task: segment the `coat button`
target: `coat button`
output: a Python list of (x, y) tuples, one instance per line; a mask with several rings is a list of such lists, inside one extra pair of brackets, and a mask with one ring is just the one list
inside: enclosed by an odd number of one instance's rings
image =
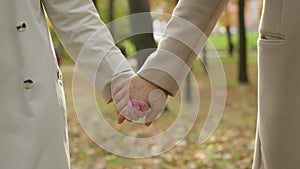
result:
[(18, 32), (24, 32), (26, 30), (27, 26), (25, 22), (18, 22), (16, 28)]
[(23, 83), (23, 87), (26, 89), (32, 89), (33, 87), (33, 81), (29, 79), (27, 81), (26, 79)]

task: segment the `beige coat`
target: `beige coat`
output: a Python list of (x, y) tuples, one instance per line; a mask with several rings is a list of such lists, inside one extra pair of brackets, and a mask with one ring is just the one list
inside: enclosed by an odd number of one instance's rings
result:
[[(265, 0), (264, 5), (262, 18), (259, 30), (260, 36), (258, 41), (259, 57), (258, 56), (259, 68), (258, 99), (258, 111), (257, 136), (253, 169), (300, 169), (300, 46), (299, 48), (300, 36), (299, 32), (300, 28), (300, 0)], [(174, 59), (169, 59), (172, 57), (166, 51), (172, 52), (188, 65), (191, 66), (196, 56), (188, 47), (172, 37), (179, 34), (190, 37), (196, 37), (184, 25), (180, 25), (172, 20), (168, 25), (166, 31), (170, 34), (163, 38), (156, 53), (150, 57), (140, 71), (139, 74), (146, 79), (158, 85), (174, 96), (179, 86), (175, 84), (176, 80), (180, 83), (187, 72), (180, 68), (185, 66)], [(174, 13), (174, 16), (183, 18), (191, 22), (205, 33), (201, 36), (209, 35), (223, 9), (226, 4), (227, 0), (181, 0)], [(195, 47), (203, 43), (194, 43)], [(201, 39), (201, 37), (196, 38)]]
[[(42, 0), (43, 6), (40, 0), (0, 0), (0, 19), (1, 23), (0, 34), (0, 77), (1, 77), (0, 88), (0, 169), (69, 169), (69, 156), (67, 130), (66, 115), (66, 108), (63, 88), (62, 84), (61, 73), (58, 67), (48, 29), (45, 21), (44, 10), (45, 9), (60, 39), (72, 57), (76, 60), (83, 49), (89, 56), (81, 56), (82, 64), (80, 68), (89, 76), (96, 70), (99, 72), (96, 80), (96, 86), (105, 98), (106, 102), (110, 100), (110, 82), (113, 76), (114, 70), (124, 58), (118, 49), (114, 46), (114, 42), (105, 26), (101, 21), (91, 1), (87, 0)], [(126, 67), (121, 71), (126, 72), (131, 72), (130, 67)], [(91, 36), (93, 41), (84, 46)]]

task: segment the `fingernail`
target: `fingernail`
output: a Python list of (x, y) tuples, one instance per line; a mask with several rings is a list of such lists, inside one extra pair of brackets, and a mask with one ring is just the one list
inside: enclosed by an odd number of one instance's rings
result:
[(124, 119), (120, 116), (119, 118), (118, 116), (117, 123), (119, 124), (123, 123)]
[(130, 101), (128, 101), (128, 107), (132, 108), (133, 106), (132, 107), (132, 102)]
[(146, 106), (144, 102), (140, 102), (140, 106), (143, 108), (145, 108), (145, 106)]
[(137, 106), (138, 103), (136, 99), (132, 99), (132, 101), (131, 101), (133, 106)]

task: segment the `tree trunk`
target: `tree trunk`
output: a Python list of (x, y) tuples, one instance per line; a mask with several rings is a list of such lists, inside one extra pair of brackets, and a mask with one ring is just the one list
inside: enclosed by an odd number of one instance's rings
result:
[(135, 45), (137, 54), (136, 52), (135, 56), (137, 60), (138, 64), (138, 66), (137, 64), (138, 69), (142, 66), (145, 61), (150, 54), (155, 51), (156, 47), (157, 47), (153, 36), (152, 17), (151, 19), (149, 1), (147, 0), (129, 0), (130, 13), (132, 14), (144, 12), (149, 12), (142, 16), (144, 17), (134, 20), (130, 20), (131, 28), (132, 32), (139, 32), (136, 30), (143, 29), (144, 31), (143, 27), (147, 28), (147, 30), (151, 30), (147, 33), (136, 35), (132, 37), (131, 38), (132, 43)]
[(228, 52), (229, 56), (233, 56), (234, 46), (232, 40), (232, 35), (230, 27), (231, 28), (230, 24), (231, 26), (231, 21), (229, 12), (228, 11), (228, 6), (226, 6), (224, 13), (225, 11), (224, 21), (225, 19), (224, 24), (226, 28), (226, 32), (228, 44)]
[(246, 43), (246, 33), (245, 26), (244, 9), (245, 4), (244, 0), (239, 0), (239, 46), (239, 53), (240, 57), (239, 64), (239, 76), (238, 78), (239, 82), (244, 83), (248, 83), (247, 70), (247, 66), (246, 62), (247, 60)]
[(228, 43), (228, 54), (231, 56), (233, 56), (234, 46), (232, 40), (232, 36), (230, 28), (230, 27), (229, 23), (227, 26), (226, 24), (226, 31)]

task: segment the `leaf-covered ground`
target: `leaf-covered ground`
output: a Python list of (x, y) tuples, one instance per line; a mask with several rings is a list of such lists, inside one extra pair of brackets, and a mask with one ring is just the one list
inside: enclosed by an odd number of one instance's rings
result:
[[(149, 158), (135, 159), (120, 157), (105, 151), (91, 141), (78, 122), (72, 101), (72, 87), (71, 89), (72, 76), (72, 72), (64, 72), (64, 83), (67, 100), (71, 163), (73, 169), (165, 169), (250, 169), (253, 158), (257, 105), (257, 65), (255, 56), (248, 57), (248, 68), (250, 83), (246, 85), (242, 85), (237, 82), (238, 62), (236, 57), (233, 58), (227, 57), (222, 58), (225, 69), (227, 80), (227, 99), (223, 117), (217, 129), (209, 141), (203, 144), (198, 143), (199, 134), (210, 105), (210, 85), (209, 80), (203, 69), (202, 65), (197, 60), (193, 70), (196, 76), (199, 86), (201, 101), (199, 115), (193, 128), (186, 138), (174, 148), (158, 156)], [(173, 123), (176, 118), (176, 114), (178, 111), (178, 104), (180, 97), (170, 98), (168, 105), (168, 111), (155, 122), (149, 129), (141, 124), (132, 124), (126, 123), (122, 125), (117, 125), (115, 120), (117, 116), (112, 106), (106, 106), (99, 100), (100, 106), (103, 105), (103, 113), (109, 124), (118, 131), (134, 136), (141, 134), (145, 136), (149, 136), (160, 133)], [(130, 129), (135, 132), (129, 132)]]

